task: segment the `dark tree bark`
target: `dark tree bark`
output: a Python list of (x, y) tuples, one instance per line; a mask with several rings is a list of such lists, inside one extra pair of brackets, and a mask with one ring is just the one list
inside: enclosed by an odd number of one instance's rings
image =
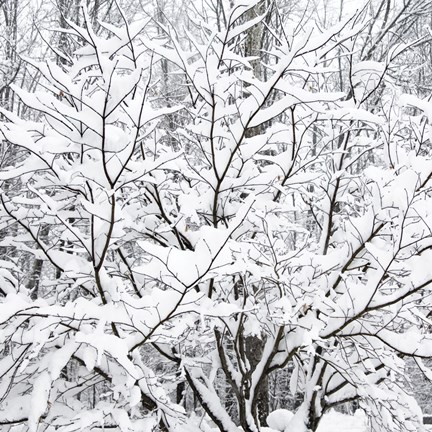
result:
[[(262, 22), (252, 27), (246, 40), (245, 49), (245, 56), (259, 57), (252, 62), (254, 74), (258, 79), (263, 79), (263, 68), (261, 62), (262, 53), (264, 38), (264, 25)], [(267, 426), (267, 419), (269, 412), (269, 385), (268, 376), (264, 376), (261, 380), (253, 401), (253, 411), (256, 423), (262, 426)], [(265, 335), (251, 336), (245, 338), (245, 352), (250, 364), (251, 371), (255, 370), (262, 357), (265, 343)], [(259, 3), (257, 7), (252, 9), (245, 14), (246, 22), (265, 12), (268, 2), (264, 0)], [(246, 137), (249, 138), (258, 135), (262, 132), (262, 126), (250, 128), (246, 131)]]

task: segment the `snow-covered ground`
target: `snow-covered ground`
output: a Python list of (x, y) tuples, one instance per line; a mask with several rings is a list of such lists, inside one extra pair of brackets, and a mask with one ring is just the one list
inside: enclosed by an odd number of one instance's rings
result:
[[(352, 416), (339, 413), (335, 411), (330, 412), (324, 416), (318, 428), (318, 432), (371, 432), (367, 425), (367, 418), (363, 411), (359, 410)], [(430, 425), (425, 425), (424, 428), (418, 430), (418, 432), (424, 432), (428, 431), (432, 432), (432, 424)]]
[[(332, 410), (325, 415), (321, 421), (317, 432), (371, 432), (367, 424), (367, 418), (363, 410), (359, 410), (353, 415), (343, 414)], [(287, 432), (290, 430), (289, 423), (293, 415), (289, 410), (280, 409), (270, 414), (268, 421), (270, 426), (269, 431)], [(432, 425), (425, 425), (424, 429), (419, 429), (419, 432), (432, 431)]]
[[(324, 415), (318, 428), (318, 432), (368, 432), (366, 416), (363, 411), (359, 410), (353, 416), (344, 414), (332, 410)], [(291, 421), (293, 418), (293, 413), (284, 409), (279, 409), (270, 413), (267, 419), (268, 425), (269, 427), (267, 432), (286, 432), (296, 429)]]
[(352, 416), (336, 412), (337, 411), (332, 410), (323, 417), (318, 428), (318, 432), (367, 432), (367, 419), (364, 413), (359, 410)]

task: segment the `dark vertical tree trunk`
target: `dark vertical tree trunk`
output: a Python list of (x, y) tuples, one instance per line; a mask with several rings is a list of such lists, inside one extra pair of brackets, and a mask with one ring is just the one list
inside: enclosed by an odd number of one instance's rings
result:
[[(35, 258), (29, 271), (29, 276), (26, 284), (26, 288), (30, 290), (30, 296), (32, 300), (36, 300), (39, 295), (40, 281), (41, 283), (43, 268), (44, 260)], [(40, 239), (44, 242), (49, 233), (49, 227), (43, 227), (40, 232)]]
[[(256, 422), (262, 426), (267, 426), (267, 417), (269, 414), (269, 383), (268, 376), (264, 376), (255, 392), (255, 397), (253, 401), (253, 412)], [(262, 357), (265, 343), (265, 338), (262, 336), (248, 336), (245, 341), (246, 347), (245, 351), (250, 364), (251, 369), (255, 370)]]
[[(245, 56), (259, 57), (252, 62), (254, 74), (258, 79), (263, 79), (263, 69), (261, 64), (264, 24), (260, 23), (251, 28), (248, 35), (245, 46)], [(261, 380), (259, 386), (255, 391), (252, 409), (256, 424), (263, 426), (267, 426), (267, 417), (269, 413), (269, 386), (268, 377), (264, 376)], [(255, 369), (262, 357), (265, 343), (265, 335), (251, 336), (245, 338), (245, 352), (249, 362), (252, 371)], [(257, 6), (246, 13), (246, 22), (265, 12), (267, 1), (263, 0)], [(249, 138), (257, 135), (262, 132), (262, 126), (251, 128), (246, 131), (246, 137)]]
[(183, 404), (184, 407), (186, 403), (185, 398), (185, 392), (186, 388), (185, 386), (185, 382), (182, 382), (178, 384), (176, 388), (176, 403), (179, 404)]
[(13, 93), (9, 85), (14, 81), (19, 68), (17, 54), (17, 40), (18, 24), (17, 20), (18, 14), (18, 0), (9, 0), (1, 4), (5, 22), (4, 36), (5, 38), (5, 59), (8, 66), (5, 76), (6, 80), (3, 87), (0, 88), (0, 106), (12, 111), (14, 103)]
[(34, 259), (33, 264), (30, 270), (30, 275), (28, 280), (26, 284), (26, 288), (30, 290), (30, 296), (32, 300), (36, 300), (38, 298), (40, 282), (41, 281), (43, 265), (43, 260), (39, 259)]

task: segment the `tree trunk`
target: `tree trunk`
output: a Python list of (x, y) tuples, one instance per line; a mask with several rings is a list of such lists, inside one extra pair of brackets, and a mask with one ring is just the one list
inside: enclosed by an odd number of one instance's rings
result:
[[(269, 383), (268, 376), (264, 376), (260, 382), (259, 386), (255, 391), (255, 395), (252, 402), (252, 409), (255, 420), (255, 422), (261, 426), (267, 427), (267, 417), (269, 414)], [(265, 343), (265, 339), (257, 336), (248, 336), (245, 342), (246, 347), (245, 349), (247, 357), (249, 361), (251, 370), (255, 370), (262, 357)]]
[[(258, 57), (258, 59), (251, 62), (254, 72), (255, 78), (262, 79), (263, 75), (263, 69), (261, 64), (261, 60), (264, 29), (264, 23), (259, 23), (251, 28), (248, 35), (245, 46), (245, 57), (249, 56)], [(252, 402), (252, 413), (257, 424), (261, 426), (267, 426), (267, 417), (269, 413), (269, 384), (268, 377), (264, 376), (260, 381), (259, 387), (255, 391), (255, 395)], [(262, 336), (250, 336), (245, 339), (245, 351), (252, 371), (255, 369), (262, 357), (265, 343), (265, 338)], [(256, 7), (247, 12), (245, 20), (248, 21), (265, 12), (267, 2), (263, 0)], [(262, 126), (251, 128), (246, 131), (246, 137), (250, 138), (262, 133)]]
[[(40, 282), (42, 277), (43, 266), (44, 260), (40, 259), (34, 259), (33, 264), (29, 272), (30, 274), (26, 284), (26, 288), (30, 290), (30, 296), (32, 300), (36, 300), (39, 295)], [(40, 236), (43, 242), (49, 233), (49, 227), (45, 227), (41, 229)]]

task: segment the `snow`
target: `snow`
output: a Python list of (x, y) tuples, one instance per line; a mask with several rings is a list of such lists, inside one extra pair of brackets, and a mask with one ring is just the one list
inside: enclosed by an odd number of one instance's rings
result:
[(353, 416), (344, 414), (331, 410), (330, 412), (324, 415), (322, 419), (318, 428), (317, 432), (368, 432), (367, 422), (367, 418), (363, 410), (357, 410)]
[(40, 418), (45, 412), (47, 408), (48, 402), (52, 381), (48, 372), (45, 371), (41, 373), (34, 383), (30, 404), (29, 415), (29, 428), (30, 432), (36, 432), (38, 428), (38, 424), (40, 420)]
[(291, 411), (284, 409), (279, 409), (270, 413), (267, 418), (267, 422), (270, 428), (279, 431), (283, 431), (287, 428), (289, 423), (292, 419), (294, 415)]
[[(354, 415), (343, 414), (332, 409), (324, 415), (319, 424), (317, 432), (368, 432), (367, 422), (367, 418), (363, 410), (357, 410)], [(288, 432), (300, 432), (299, 428), (293, 427), (293, 421), (294, 415), (291, 411), (284, 409), (277, 409), (269, 414), (267, 418), (267, 422), (269, 426), (269, 431)]]

